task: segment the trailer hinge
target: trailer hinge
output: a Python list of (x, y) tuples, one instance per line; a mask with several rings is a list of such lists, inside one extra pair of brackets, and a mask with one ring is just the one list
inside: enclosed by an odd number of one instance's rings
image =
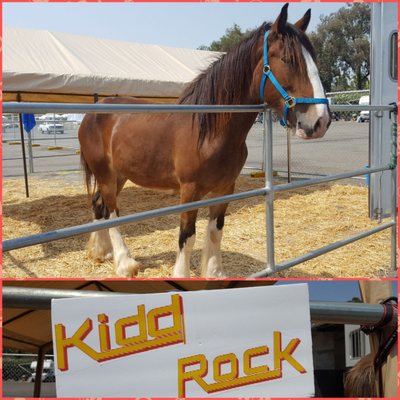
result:
[(382, 221), (383, 209), (381, 208), (376, 208), (375, 207), (374, 212), (373, 218), (378, 220), (378, 223), (381, 223)]

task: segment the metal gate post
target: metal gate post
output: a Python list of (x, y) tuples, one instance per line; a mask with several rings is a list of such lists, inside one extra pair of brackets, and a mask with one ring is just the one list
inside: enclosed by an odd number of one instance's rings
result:
[(396, 107), (394, 111), (389, 113), (390, 117), (392, 117), (392, 135), (391, 158), (390, 164), (391, 170), (391, 196), (392, 194), (391, 203), (391, 219), (394, 223), (391, 229), (391, 270), (394, 271), (397, 269), (397, 193), (398, 189), (397, 184), (398, 158), (398, 147), (397, 145), (398, 141), (397, 132), (398, 128), (397, 119), (398, 115), (396, 103), (392, 104)]
[[(267, 254), (267, 261), (266, 270), (269, 274), (274, 273), (275, 269), (274, 240), (274, 194), (273, 191), (266, 194), (266, 232)], [(264, 109), (264, 134), (266, 151), (264, 155), (265, 175), (265, 188), (268, 190), (272, 189), (273, 185), (273, 156), (272, 133), (272, 114), (270, 110)]]
[(290, 183), (292, 181), (291, 176), (291, 161), (292, 157), (291, 136), (291, 131), (289, 130), (287, 130), (287, 160), (288, 178), (288, 183)]
[(265, 166), (266, 154), (266, 138), (265, 121), (266, 113), (264, 110), (262, 114), (263, 116), (263, 122), (262, 120), (263, 125), (263, 129), (262, 148), (262, 162), (261, 169), (264, 174), (264, 178), (265, 177), (266, 165)]
[(33, 157), (32, 142), (31, 131), (29, 132), (27, 132), (28, 142), (28, 149), (29, 165), (29, 169), (30, 173), (34, 173), (33, 161)]
[(392, 197), (391, 204), (392, 202), (391, 213), (391, 218), (394, 223), (391, 229), (391, 270), (394, 271), (397, 269), (397, 219), (397, 172), (397, 167), (391, 170), (391, 185)]

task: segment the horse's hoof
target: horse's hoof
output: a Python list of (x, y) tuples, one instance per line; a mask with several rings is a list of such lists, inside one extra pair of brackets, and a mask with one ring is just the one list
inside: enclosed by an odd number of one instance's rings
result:
[(190, 273), (186, 274), (187, 273), (180, 274), (182, 273), (173, 273), (172, 276), (174, 278), (190, 278)]
[(118, 266), (116, 271), (118, 276), (128, 278), (134, 277), (137, 275), (140, 268), (140, 263), (131, 258), (125, 258), (124, 260), (120, 262)]
[(89, 250), (87, 255), (89, 259), (98, 264), (104, 263), (105, 261), (110, 260), (113, 258), (113, 253), (111, 252), (105, 253), (107, 254), (102, 254), (96, 253), (90, 250)]
[(220, 271), (214, 271), (210, 273), (210, 272), (207, 273), (205, 277), (206, 278), (222, 279), (227, 278), (227, 276), (222, 270)]
[(110, 239), (108, 233), (104, 231), (97, 232), (92, 232), (88, 244), (87, 250), (87, 254), (88, 258), (92, 260), (96, 263), (102, 263), (107, 260), (112, 259), (113, 255), (113, 251)]

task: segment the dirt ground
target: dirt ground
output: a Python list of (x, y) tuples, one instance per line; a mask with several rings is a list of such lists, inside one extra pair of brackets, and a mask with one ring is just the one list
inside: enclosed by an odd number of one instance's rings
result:
[[(369, 220), (367, 188), (359, 186), (331, 184), (277, 194), (275, 204), (275, 256), (278, 263), (377, 225), (376, 221)], [(80, 173), (68, 174), (39, 175), (30, 177), (30, 198), (26, 199), (23, 178), (3, 179), (3, 240), (35, 234), (90, 222), (92, 218), (88, 200)], [(97, 265), (86, 258), (87, 234), (71, 238), (3, 253), (3, 278), (79, 278), (94, 279), (117, 278), (112, 261)], [(227, 277), (242, 278), (265, 268), (266, 251), (265, 236), (265, 213), (264, 198), (258, 197), (229, 204), (222, 244), (222, 258)], [(390, 275), (390, 232), (387, 230), (282, 272), (277, 276), (295, 278), (380, 277)], [(177, 214), (123, 226), (120, 228), (131, 254), (142, 264), (138, 278), (169, 278), (171, 274), (176, 255), (179, 219)], [(121, 215), (177, 204), (179, 196), (144, 189), (128, 183), (119, 199)], [(207, 220), (207, 209), (202, 209), (199, 214), (197, 225), (197, 239), (192, 258), (191, 277), (200, 277), (200, 256)], [(236, 191), (240, 192), (262, 187), (264, 180), (243, 176), (238, 179)]]

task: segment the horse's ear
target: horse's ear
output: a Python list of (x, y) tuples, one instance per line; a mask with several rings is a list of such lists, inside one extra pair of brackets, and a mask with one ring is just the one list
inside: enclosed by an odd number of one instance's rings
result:
[(285, 30), (287, 19), (288, 14), (287, 11), (289, 4), (290, 3), (286, 3), (282, 8), (280, 13), (278, 17), (274, 23), (271, 28), (271, 31), (274, 31), (279, 33), (283, 33)]
[(296, 27), (304, 32), (305, 32), (309, 24), (311, 17), (311, 9), (308, 9), (304, 16), (294, 24)]

